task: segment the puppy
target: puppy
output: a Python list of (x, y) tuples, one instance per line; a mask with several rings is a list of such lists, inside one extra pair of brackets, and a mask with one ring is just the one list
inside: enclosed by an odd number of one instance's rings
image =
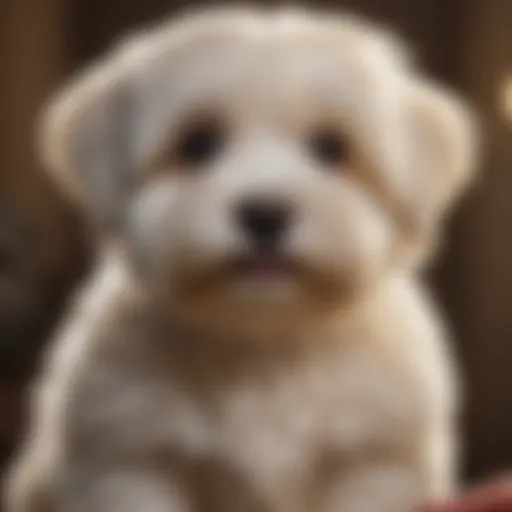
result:
[(474, 163), (475, 129), (464, 105), (420, 73), (394, 38), (360, 20), (291, 10), (268, 11), (246, 8), (192, 13), (139, 34), (122, 44), (76, 79), (51, 105), (43, 127), (43, 151), (49, 169), (83, 207), (96, 227), (100, 254), (95, 273), (59, 332), (36, 394), (30, 433), (9, 481), (8, 512), (406, 512), (423, 501), (447, 498), (456, 487), (456, 378), (438, 315), (420, 286), (418, 274), (434, 249), (441, 222), (471, 179)]

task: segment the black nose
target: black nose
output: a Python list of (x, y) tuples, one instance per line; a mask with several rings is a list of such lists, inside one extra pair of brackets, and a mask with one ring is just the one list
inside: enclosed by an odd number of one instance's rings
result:
[(237, 213), (238, 222), (242, 228), (254, 243), (260, 245), (273, 247), (279, 244), (281, 239), (289, 226), (292, 214), (291, 210), (288, 205), (277, 201), (271, 201), (259, 200), (242, 203), (239, 207)]

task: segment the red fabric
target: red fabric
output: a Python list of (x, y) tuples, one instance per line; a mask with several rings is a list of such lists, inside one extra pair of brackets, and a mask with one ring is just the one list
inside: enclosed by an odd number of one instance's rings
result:
[(512, 512), (512, 478), (498, 481), (479, 487), (474, 490), (469, 492), (459, 499), (449, 503), (427, 506), (419, 512)]

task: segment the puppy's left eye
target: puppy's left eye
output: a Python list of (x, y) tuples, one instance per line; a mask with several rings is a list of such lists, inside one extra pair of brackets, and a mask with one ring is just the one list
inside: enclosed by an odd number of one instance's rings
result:
[(214, 118), (205, 118), (190, 125), (181, 135), (177, 144), (176, 153), (179, 160), (186, 165), (198, 166), (206, 164), (218, 155), (225, 145), (226, 139), (226, 132), (222, 123), (218, 120)]
[(323, 165), (328, 166), (335, 166), (343, 163), (349, 158), (349, 151), (348, 142), (342, 133), (332, 128), (320, 128), (312, 133), (309, 140), (309, 150), (313, 157)]

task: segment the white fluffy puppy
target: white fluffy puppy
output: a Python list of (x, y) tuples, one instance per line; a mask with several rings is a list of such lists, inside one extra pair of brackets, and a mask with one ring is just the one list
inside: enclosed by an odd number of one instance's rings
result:
[(9, 483), (9, 512), (405, 512), (422, 501), (446, 497), (454, 490), (456, 393), (450, 358), (438, 318), (420, 288), (416, 274), (431, 251), (442, 218), (468, 182), (473, 162), (474, 133), (465, 107), (415, 69), (394, 39), (359, 20), (287, 10), (268, 12), (246, 9), (195, 13), (130, 38), (77, 79), (51, 106), (44, 128), (43, 148), (49, 167), (85, 207), (98, 229), (101, 256), (94, 275), (60, 332), (37, 393), (29, 436)]

